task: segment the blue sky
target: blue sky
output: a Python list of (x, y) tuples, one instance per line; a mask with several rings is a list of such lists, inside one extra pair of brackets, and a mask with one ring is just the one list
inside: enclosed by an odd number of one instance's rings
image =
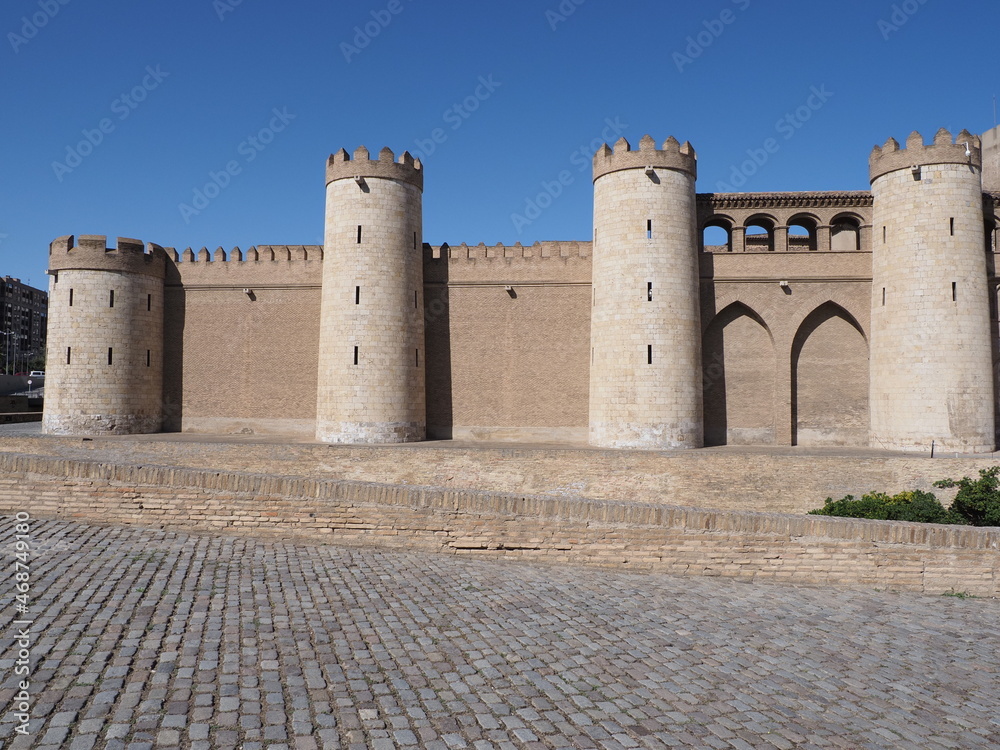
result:
[[(0, 113), (0, 275), (10, 274), (44, 288), (48, 242), (64, 233), (121, 235), (181, 248), (322, 243), (325, 159), (340, 147), (406, 150), (425, 156), (424, 240), (438, 245), (590, 238), (592, 197), (589, 157), (602, 136), (690, 140), (699, 154), (698, 192), (867, 189), (867, 157), (872, 145), (917, 129), (929, 138), (938, 127), (980, 133), (993, 127), (1000, 5), (993, 0), (968, 2), (847, 0), (837, 3), (718, 0), (694, 2), (571, 0), (449, 2), (425, 0), (334, 0), (285, 4), (261, 0), (6, 0), (0, 13), (0, 82), (4, 105)], [(755, 153), (759, 164), (743, 167)]]

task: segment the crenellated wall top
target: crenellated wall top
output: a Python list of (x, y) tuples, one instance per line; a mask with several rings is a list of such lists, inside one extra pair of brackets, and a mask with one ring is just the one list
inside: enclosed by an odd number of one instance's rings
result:
[(108, 247), (106, 235), (81, 235), (78, 239), (71, 235), (57, 238), (50, 244), (48, 273), (68, 270), (89, 270), (146, 275), (164, 279), (167, 255), (163, 248), (152, 243), (144, 244), (141, 240), (119, 237), (115, 247)]
[(377, 178), (401, 181), (412, 185), (422, 192), (424, 175), (422, 162), (411, 155), (408, 151), (404, 151), (397, 161), (392, 150), (385, 146), (379, 153), (377, 159), (371, 159), (366, 147), (360, 146), (351, 157), (344, 148), (330, 156), (327, 163), (326, 178), (327, 185), (336, 180), (347, 179), (358, 180), (360, 188), (364, 189), (362, 183), (365, 178)]
[(680, 144), (672, 135), (665, 141), (660, 149), (656, 149), (656, 141), (648, 133), (640, 141), (639, 150), (633, 150), (627, 140), (623, 137), (616, 142), (613, 149), (605, 143), (595, 154), (593, 160), (593, 177), (594, 181), (605, 175), (613, 172), (632, 169), (661, 168), (687, 173), (693, 178), (697, 178), (697, 156), (690, 142)]
[(881, 146), (875, 146), (870, 155), (869, 161), (871, 182), (892, 171), (934, 164), (967, 164), (981, 173), (982, 162), (981, 139), (964, 129), (953, 138), (951, 133), (945, 128), (941, 128), (936, 133), (932, 143), (926, 145), (920, 132), (914, 131), (908, 137), (903, 149), (894, 138), (890, 138)]

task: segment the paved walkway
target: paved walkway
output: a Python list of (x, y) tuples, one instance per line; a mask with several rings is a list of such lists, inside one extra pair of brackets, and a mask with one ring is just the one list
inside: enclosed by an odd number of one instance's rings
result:
[[(154, 748), (295, 748), (985, 748), (1000, 745), (1000, 601), (743, 584), (727, 581), (520, 564), (366, 549), (317, 546), (32, 520), (29, 614), (19, 616), (13, 603), (14, 522), (0, 518), (0, 543), (8, 569), (1, 610), (0, 742), (5, 748), (142, 750)], [(30, 737), (16, 735), (14, 619), (31, 618)]]

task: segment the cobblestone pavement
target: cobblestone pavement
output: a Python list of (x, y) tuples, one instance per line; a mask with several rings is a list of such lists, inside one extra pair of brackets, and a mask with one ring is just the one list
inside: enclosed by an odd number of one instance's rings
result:
[[(8, 569), (3, 587), (0, 740), (7, 748), (209, 749), (417, 748), (974, 748), (1000, 745), (1000, 601), (795, 587), (540, 565), (32, 520), (29, 614), (19, 616), (13, 604), (15, 522), (1, 518), (0, 542)], [(16, 734), (15, 618), (31, 618), (30, 736)]]

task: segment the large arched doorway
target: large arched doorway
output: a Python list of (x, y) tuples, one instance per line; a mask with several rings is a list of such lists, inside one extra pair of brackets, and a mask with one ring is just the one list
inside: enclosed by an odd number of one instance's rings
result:
[(773, 444), (775, 440), (774, 394), (775, 384), (775, 354), (770, 332), (758, 314), (742, 303), (734, 303), (719, 313), (707, 328), (703, 342), (703, 365), (705, 445), (744, 444)]
[(802, 323), (793, 341), (792, 358), (792, 410), (793, 444), (800, 445), (863, 446), (868, 444), (869, 420), (869, 358), (867, 342), (854, 318), (837, 304), (829, 301), (812, 312)]

